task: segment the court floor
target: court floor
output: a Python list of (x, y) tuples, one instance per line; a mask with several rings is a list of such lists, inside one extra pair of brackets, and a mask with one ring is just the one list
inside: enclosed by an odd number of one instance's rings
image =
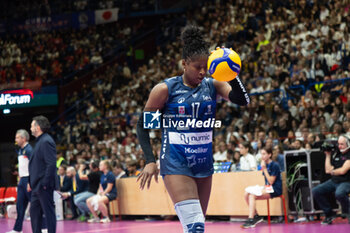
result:
[[(162, 232), (169, 233), (181, 233), (182, 229), (178, 221), (115, 221), (107, 224), (95, 223), (79, 223), (75, 221), (70, 221), (66, 220), (57, 222), (57, 233), (91, 233), (95, 232), (108, 233), (158, 233)], [(232, 232), (239, 233), (243, 232), (272, 233), (298, 233), (302, 232), (309, 233), (343, 233), (350, 232), (350, 224), (346, 221), (342, 219), (338, 219), (331, 225), (326, 226), (320, 224), (320, 222), (299, 223), (281, 224), (273, 224), (269, 226), (267, 223), (261, 223), (255, 228), (243, 229), (239, 226), (243, 223), (231, 222), (206, 222), (206, 233), (211, 233)], [(14, 224), (15, 220), (11, 219), (0, 219), (0, 232), (2, 233), (11, 230)], [(29, 221), (24, 221), (23, 233), (32, 233)]]

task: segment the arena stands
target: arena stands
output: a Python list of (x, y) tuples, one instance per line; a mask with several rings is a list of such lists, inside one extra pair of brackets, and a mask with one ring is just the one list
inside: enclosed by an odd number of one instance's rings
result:
[[(28, 37), (21, 35), (8, 36), (0, 39), (1, 50), (1, 82), (8, 82), (41, 79), (49, 82), (73, 75), (74, 79), (79, 79), (80, 75), (74, 72), (88, 66), (92, 78), (82, 89), (68, 94), (65, 99), (64, 106), (65, 111), (61, 118), (53, 127), (56, 140), (62, 150), (66, 152), (67, 160), (72, 164), (80, 158), (88, 159), (102, 157), (120, 160), (125, 169), (128, 161), (142, 159), (142, 152), (136, 138), (136, 122), (150, 90), (154, 85), (167, 77), (181, 74), (179, 31), (186, 24), (200, 25), (206, 33), (212, 49), (218, 46), (232, 47), (240, 54), (243, 66), (240, 76), (251, 95), (251, 104), (246, 107), (239, 107), (225, 101), (220, 101), (216, 118), (223, 121), (223, 127), (215, 132), (217, 145), (221, 140), (226, 142), (228, 150), (235, 152), (242, 141), (249, 141), (253, 147), (251, 153), (257, 155), (260, 148), (269, 143), (282, 149), (312, 148), (316, 142), (326, 137), (335, 137), (350, 130), (350, 107), (349, 103), (350, 41), (349, 35), (350, 15), (350, 4), (346, 1), (340, 0), (328, 2), (320, 1), (203, 1), (201, 7), (188, 8), (185, 13), (170, 14), (163, 17), (159, 27), (146, 29), (157, 30), (156, 49), (146, 54), (146, 59), (136, 64), (128, 62), (128, 50), (121, 51), (126, 55), (115, 63), (110, 63), (112, 57), (104, 58), (114, 47), (123, 46), (135, 34), (140, 33), (139, 29), (116, 23), (95, 26), (80, 30), (62, 30), (35, 33)], [(160, 146), (160, 132), (155, 131), (152, 136), (154, 153), (159, 154)], [(96, 66), (105, 65), (103, 71), (96, 72)], [(72, 10), (73, 6), (69, 8), (57, 10), (63, 13)], [(44, 4), (44, 9), (58, 9)], [(116, 5), (120, 1), (109, 1)], [(226, 160), (233, 161), (232, 155)], [(83, 9), (89, 9), (89, 4)]]
[[(203, 25), (213, 49), (217, 46), (233, 47), (240, 55), (243, 61), (243, 69), (240, 75), (251, 94), (252, 103), (246, 107), (239, 107), (222, 100), (217, 111), (217, 118), (223, 120), (225, 127), (216, 132), (217, 143), (226, 139), (227, 149), (235, 151), (239, 143), (250, 140), (255, 156), (265, 144), (280, 145), (282, 149), (312, 148), (315, 141), (328, 137), (334, 137), (349, 130), (349, 117), (350, 111), (348, 102), (349, 52), (350, 47), (349, 32), (349, 5), (344, 1), (335, 1), (327, 6), (320, 2), (313, 4), (307, 1), (302, 2), (296, 1), (250, 2), (232, 4), (229, 0), (223, 4), (203, 3), (202, 7), (186, 11), (187, 24)], [(125, 159), (131, 157), (131, 147), (135, 147), (137, 159), (140, 159), (142, 153), (135, 137), (135, 123), (151, 87), (165, 78), (181, 74), (179, 41), (174, 39), (158, 46), (152, 58), (140, 66), (134, 72), (130, 72), (127, 64), (116, 64), (107, 68), (105, 75), (96, 76), (88, 86), (93, 98), (84, 101), (74, 118), (60, 126), (65, 134), (60, 135), (63, 145), (71, 143), (75, 145), (87, 143), (85, 147), (96, 148), (90, 140), (92, 134), (97, 143), (102, 143), (105, 133), (113, 142), (106, 145), (108, 157), (117, 157), (125, 164)], [(160, 145), (159, 131), (153, 134), (154, 151), (159, 153)], [(76, 94), (67, 99), (67, 107), (75, 103), (78, 98)], [(121, 80), (125, 80), (119, 88), (113, 88)], [(336, 13), (337, 17), (330, 17)], [(124, 139), (129, 135), (129, 140)]]

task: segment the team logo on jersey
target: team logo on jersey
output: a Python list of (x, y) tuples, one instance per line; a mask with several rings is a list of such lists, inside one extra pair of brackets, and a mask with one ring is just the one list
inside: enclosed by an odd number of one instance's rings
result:
[(170, 144), (185, 145), (203, 145), (208, 144), (212, 142), (212, 131), (206, 131), (208, 132), (190, 133), (185, 133), (169, 132), (169, 142)]
[(206, 101), (212, 101), (212, 98), (211, 97), (206, 95), (202, 95), (203, 100)]
[(178, 113), (182, 115), (186, 114), (185, 113), (185, 106), (178, 106)]
[(203, 114), (207, 115), (211, 115), (212, 113), (212, 105), (208, 104), (210, 105), (207, 105), (207, 111)]
[(196, 98), (198, 95), (198, 93), (195, 93), (191, 95), (193, 96), (191, 97)]
[(161, 128), (161, 114), (158, 109), (156, 112), (144, 112), (144, 128), (147, 129), (157, 129)]
[(177, 102), (180, 103), (182, 103), (186, 100), (184, 99), (186, 98), (183, 97), (179, 98)]
[(196, 161), (196, 157), (197, 156), (194, 155), (190, 156), (186, 158), (188, 163), (188, 167), (190, 167), (190, 168), (196, 165), (197, 164)]
[(187, 93), (189, 91), (187, 90), (178, 90), (174, 92), (177, 94), (180, 93)]

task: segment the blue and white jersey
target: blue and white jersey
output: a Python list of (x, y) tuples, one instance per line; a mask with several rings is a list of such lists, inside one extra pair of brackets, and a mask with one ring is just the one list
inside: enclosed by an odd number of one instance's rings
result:
[(161, 171), (161, 175), (174, 174), (180, 174), (195, 177), (206, 177), (213, 174), (213, 158), (212, 147), (213, 127), (216, 109), (216, 90), (213, 84), (213, 78), (204, 78), (200, 85), (195, 88), (191, 88), (183, 84), (182, 76), (175, 76), (164, 81), (168, 88), (168, 99), (162, 111), (163, 124), (162, 129), (162, 146), (160, 154)]
[(30, 144), (28, 142), (24, 147), (19, 149), (17, 153), (18, 153), (18, 168), (19, 176), (21, 177), (25, 177), (29, 176), (29, 168), (28, 170), (29, 161), (33, 153), (33, 150)]

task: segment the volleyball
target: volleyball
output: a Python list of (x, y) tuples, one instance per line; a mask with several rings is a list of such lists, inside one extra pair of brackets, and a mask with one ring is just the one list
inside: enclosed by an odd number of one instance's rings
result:
[(239, 56), (234, 50), (226, 48), (218, 48), (213, 52), (212, 52), (208, 59), (207, 67), (208, 67), (209, 74), (215, 79), (219, 81), (230, 81), (234, 79), (239, 74), (241, 66), (241, 60)]

